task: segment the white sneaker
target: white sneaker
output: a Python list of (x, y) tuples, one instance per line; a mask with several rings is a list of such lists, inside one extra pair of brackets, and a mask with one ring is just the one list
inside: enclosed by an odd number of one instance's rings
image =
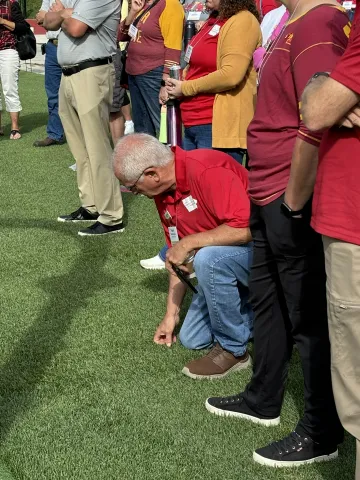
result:
[(134, 133), (134, 124), (132, 120), (128, 120), (130, 121), (125, 121), (125, 126), (124, 135), (130, 134)]
[(159, 255), (156, 255), (156, 256), (149, 259), (145, 259), (140, 261), (140, 265), (145, 269), (152, 270), (158, 270), (165, 269), (165, 262), (161, 259)]

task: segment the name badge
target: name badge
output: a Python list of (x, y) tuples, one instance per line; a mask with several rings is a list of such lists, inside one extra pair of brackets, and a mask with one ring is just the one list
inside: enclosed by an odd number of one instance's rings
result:
[(131, 24), (128, 31), (128, 35), (133, 39), (135, 39), (137, 36), (138, 32), (138, 28), (136, 27), (132, 24)]
[(193, 48), (191, 45), (188, 45), (185, 53), (184, 59), (187, 64), (188, 62), (189, 64), (190, 60), (192, 54)]
[(187, 16), (187, 20), (196, 21), (200, 20), (201, 16), (201, 12), (195, 11), (190, 11)]
[(182, 200), (183, 204), (189, 213), (190, 212), (194, 210), (197, 209), (197, 200), (195, 200), (191, 195)]
[(171, 244), (174, 245), (179, 242), (179, 238), (177, 230), (177, 227), (173, 227), (175, 226), (171, 227), (168, 227), (169, 234), (170, 238)]
[(214, 36), (218, 35), (218, 34), (220, 30), (220, 26), (218, 25), (214, 25), (212, 29), (209, 31), (209, 35)]

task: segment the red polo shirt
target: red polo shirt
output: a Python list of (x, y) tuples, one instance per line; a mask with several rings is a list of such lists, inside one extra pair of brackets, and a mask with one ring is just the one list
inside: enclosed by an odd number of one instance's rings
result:
[[(191, 39), (190, 46), (193, 48), (188, 68), (186, 72), (186, 80), (198, 79), (216, 71), (217, 67), (216, 62), (218, 41), (221, 27), (225, 24), (226, 20), (222, 20), (216, 17), (211, 16), (199, 32)], [(213, 116), (213, 106), (215, 97), (215, 93), (201, 93), (192, 97), (183, 97), (180, 105), (181, 111), (182, 121), (185, 127), (189, 127), (198, 125), (211, 124)], [(219, 31), (214, 30), (214, 25), (218, 26)]]
[(168, 227), (177, 226), (178, 235), (180, 239), (189, 235), (213, 229), (224, 224), (234, 228), (245, 228), (249, 226), (250, 204), (247, 192), (248, 184), (247, 170), (239, 164), (228, 155), (220, 151), (201, 149), (186, 152), (177, 146), (174, 150), (175, 157), (176, 191), (166, 192), (154, 198), (165, 233), (167, 244), (171, 246)]
[[(360, 245), (360, 129), (356, 127), (352, 129), (340, 128), (335, 126), (324, 134), (319, 153), (319, 164), (314, 194), (312, 225), (315, 230), (324, 235), (358, 245)], [(358, 1), (347, 49), (331, 75), (333, 79), (360, 95), (360, 0)]]

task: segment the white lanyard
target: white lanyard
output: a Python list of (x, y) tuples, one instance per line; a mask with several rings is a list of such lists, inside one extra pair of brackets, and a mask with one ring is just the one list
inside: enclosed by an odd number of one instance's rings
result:
[[(168, 225), (168, 230), (171, 243), (173, 245), (179, 242), (178, 229), (177, 230), (178, 222), (178, 206), (176, 202), (174, 202), (175, 218), (175, 226), (173, 225), (172, 216), (167, 209), (164, 214), (165, 219), (169, 221), (172, 225)], [(189, 213), (197, 209), (197, 201), (190, 194), (189, 196), (181, 200), (184, 206)]]
[[(184, 59), (186, 63), (189, 63), (191, 58), (192, 52), (196, 45), (201, 41), (203, 37), (211, 32), (217, 24), (219, 19), (217, 19), (210, 30), (204, 31), (204, 32), (198, 39), (196, 35), (195, 38), (197, 40), (195, 44), (194, 44), (190, 41), (189, 45), (187, 46), (185, 54)], [(202, 28), (202, 30), (204, 30), (209, 22), (209, 18)], [(218, 31), (213, 35), (215, 36), (218, 32)], [(200, 31), (198, 35), (202, 32)]]
[(288, 20), (284, 25), (281, 31), (278, 36), (270, 46), (271, 47), (268, 52), (266, 52), (264, 59), (260, 67), (258, 77), (258, 84), (261, 84), (260, 83), (264, 68), (271, 55), (275, 49), (281, 38), (286, 28), (289, 24), (295, 14), (300, 1), (301, 0), (298, 0), (295, 7), (293, 12)]

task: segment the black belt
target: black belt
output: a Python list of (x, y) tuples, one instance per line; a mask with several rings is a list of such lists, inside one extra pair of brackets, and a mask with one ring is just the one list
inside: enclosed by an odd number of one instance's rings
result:
[(113, 62), (113, 58), (111, 57), (106, 57), (108, 58), (104, 58), (88, 61), (86, 61), (74, 66), (62, 68), (62, 71), (63, 75), (68, 76), (78, 73), (81, 71), (89, 68), (107, 64), (111, 64)]
[(56, 46), (58, 46), (58, 39), (49, 39), (48, 41)]

